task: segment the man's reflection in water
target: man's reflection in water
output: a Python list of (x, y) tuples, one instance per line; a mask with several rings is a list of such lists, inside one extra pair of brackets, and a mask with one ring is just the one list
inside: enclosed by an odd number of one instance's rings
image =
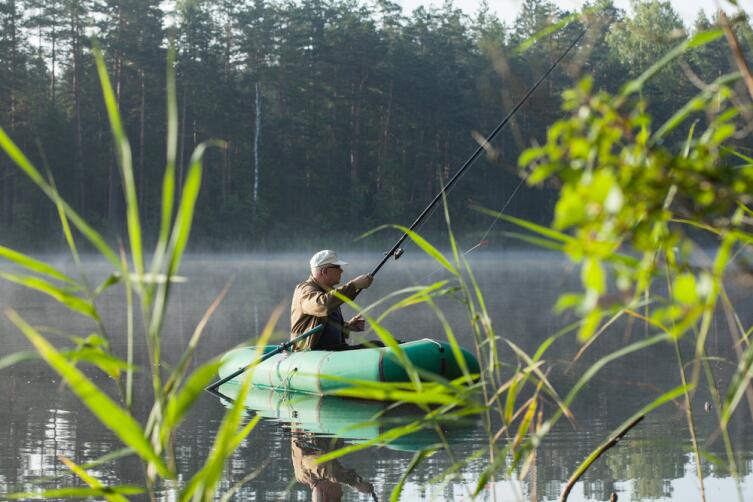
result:
[(344, 443), (341, 439), (329, 437), (317, 437), (310, 433), (293, 430), (291, 450), (295, 476), (296, 480), (307, 485), (312, 489), (312, 502), (337, 502), (342, 499), (343, 491), (341, 484), (346, 484), (363, 493), (371, 493), (374, 498), (374, 489), (372, 484), (362, 479), (355, 470), (346, 468), (336, 459), (323, 463), (317, 463), (317, 459), (325, 454), (342, 447)]

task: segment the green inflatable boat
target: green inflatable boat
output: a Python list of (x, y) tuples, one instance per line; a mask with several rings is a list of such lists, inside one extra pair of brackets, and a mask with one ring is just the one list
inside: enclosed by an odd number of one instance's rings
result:
[[(391, 349), (386, 347), (341, 351), (321, 351), (283, 352), (273, 355), (253, 368), (252, 385), (256, 387), (320, 395), (352, 386), (346, 380), (360, 380), (376, 382), (406, 382), (410, 379)], [(401, 343), (400, 348), (416, 369), (435, 374), (449, 380), (464, 376), (449, 344), (429, 339)], [(257, 356), (256, 347), (245, 347), (232, 350), (223, 357), (219, 375), (223, 379), (251, 363)], [(460, 349), (469, 373), (479, 374), (479, 366), (476, 357), (466, 350)], [(263, 348), (262, 355), (272, 352), (279, 347), (272, 345)], [(229, 381), (242, 381), (242, 374)]]
[[(351, 443), (360, 443), (376, 439), (392, 429), (423, 418), (426, 413), (417, 407), (409, 405), (395, 406), (391, 403), (297, 393), (290, 393), (264, 388), (256, 387), (249, 390), (244, 403), (246, 409), (265, 418), (288, 425), (291, 430), (305, 431), (319, 436), (336, 437)], [(434, 428), (426, 428), (388, 440), (383, 445), (393, 450), (406, 451), (417, 451), (438, 443), (442, 440)], [(477, 428), (477, 419), (469, 417), (457, 419), (441, 424), (445, 439), (450, 442), (467, 440), (469, 435), (474, 434)], [(218, 390), (224, 405), (228, 406), (236, 399), (241, 385), (232, 381), (220, 386)]]

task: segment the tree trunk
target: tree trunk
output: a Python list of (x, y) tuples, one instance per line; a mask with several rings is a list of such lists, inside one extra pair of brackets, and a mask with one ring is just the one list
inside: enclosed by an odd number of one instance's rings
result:
[[(11, 135), (14, 135), (16, 127), (16, 87), (18, 82), (17, 69), (18, 64), (17, 39), (17, 17), (16, 4), (15, 0), (10, 0), (9, 8), (11, 21), (9, 27), (10, 31), (11, 49), (10, 86), (9, 92), (10, 96), (10, 107), (9, 126)], [(11, 227), (14, 222), (14, 202), (13, 198), (15, 182), (15, 172), (11, 166), (6, 163), (6, 168), (2, 170), (3, 216), (3, 222), (7, 227)], [(7, 161), (7, 157), (2, 154), (2, 161), (4, 165)]]
[(182, 179), (183, 177), (184, 154), (185, 146), (186, 111), (186, 100), (187, 90), (184, 89), (182, 98), (181, 111), (181, 121), (179, 139), (180, 139), (178, 156), (177, 175), (177, 187), (182, 187), (183, 183)]
[(81, 40), (82, 32), (81, 21), (79, 15), (79, 6), (78, 2), (71, 3), (71, 24), (73, 67), (72, 72), (73, 83), (74, 131), (75, 136), (74, 163), (74, 196), (77, 203), (79, 211), (83, 214), (86, 210), (83, 165), (82, 129), (81, 118)]
[(350, 174), (351, 190), (358, 190), (360, 178), (360, 159), (359, 155), (360, 137), (360, 125), (361, 101), (363, 90), (368, 79), (368, 71), (361, 77), (356, 93), (351, 104), (351, 123), (350, 160)]
[(144, 189), (145, 183), (144, 160), (145, 138), (145, 103), (146, 99), (145, 82), (145, 73), (142, 68), (140, 71), (140, 103), (139, 116), (140, 120), (139, 141), (138, 181), (138, 198), (139, 206), (142, 207), (144, 203)]
[(255, 122), (254, 145), (254, 166), (253, 189), (253, 194), (252, 198), (253, 202), (253, 215), (255, 218), (257, 209), (259, 190), (260, 168), (260, 152), (261, 130), (262, 113), (261, 92), (261, 83), (257, 80), (255, 84)]

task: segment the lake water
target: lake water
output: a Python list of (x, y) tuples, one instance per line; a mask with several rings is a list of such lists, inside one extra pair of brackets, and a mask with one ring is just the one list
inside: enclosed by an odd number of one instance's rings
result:
[[(0, 494), (39, 487), (79, 486), (58, 458), (63, 455), (81, 464), (122, 447), (40, 361), (28, 361), (3, 370), (0, 385), (4, 403), (0, 410)], [(501, 475), (479, 496), (479, 500), (557, 500), (566, 480), (583, 459), (628, 417), (666, 391), (681, 384), (674, 348), (663, 344), (619, 360), (605, 367), (573, 404), (574, 422), (561, 421), (544, 441), (529, 472), (521, 479)], [(286, 308), (279, 329), (287, 330), (287, 313), (293, 286), (307, 275), (307, 255), (191, 256), (180, 271), (189, 281), (175, 287), (165, 328), (163, 348), (169, 363), (183, 350), (204, 311), (229, 281), (233, 281), (228, 295), (208, 325), (195, 359), (201, 362), (255, 337), (278, 304)], [(310, 500), (311, 489), (296, 481), (292, 459), (295, 450), (326, 451), (333, 441), (315, 433), (339, 431), (337, 420), (354, 420), (381, 410), (382, 404), (278, 400), (261, 395), (267, 409), (264, 417), (228, 463), (221, 489), (226, 490), (254, 472), (255, 476), (234, 495), (233, 500)], [(677, 402), (668, 404), (650, 415), (587, 470), (568, 500), (608, 500), (613, 492), (622, 500), (701, 500), (685, 414)], [(498, 335), (532, 353), (541, 342), (575, 318), (551, 313), (558, 295), (578, 288), (578, 272), (558, 255), (513, 252), (470, 255)], [(702, 466), (707, 500), (753, 500), (753, 422), (747, 401), (743, 401), (729, 428), (740, 480), (736, 482), (715, 458), (726, 459), (715, 410), (704, 411), (704, 401), (712, 401), (704, 382), (693, 405), (700, 444), (708, 455)], [(454, 463), (485, 446), (487, 440), (479, 421), (448, 430), (451, 452), (439, 451), (422, 463), (407, 479), (401, 500), (466, 500), (487, 463), (482, 457), (440, 483), (430, 483)], [(373, 484), (376, 499), (385, 501), (413, 457), (413, 449), (431, 441), (420, 437), (389, 447), (370, 448), (341, 458), (335, 468), (346, 477)], [(576, 364), (570, 364), (579, 347), (572, 334), (559, 339), (544, 358), (554, 367), (549, 377), (563, 394), (591, 363), (619, 347), (646, 336), (644, 326), (619, 322), (599, 339)], [(183, 481), (202, 466), (227, 404), (206, 392), (179, 430), (177, 454)], [(33, 325), (50, 327), (85, 336), (93, 326), (39, 294), (3, 282), (0, 304), (15, 309)], [(392, 291), (445, 278), (437, 267), (411, 248), (399, 262), (388, 262), (358, 301), (366, 305)], [(442, 338), (441, 325), (427, 307), (402, 310), (385, 324), (401, 339)], [(98, 303), (117, 353), (125, 354), (125, 308), (121, 297), (113, 291)], [(140, 464), (130, 458), (93, 468), (92, 472), (105, 482), (143, 484)], [(709, 354), (736, 360), (728, 331), (720, 319), (708, 343)], [(464, 309), (449, 301), (441, 304), (463, 346), (472, 346)], [(3, 319), (1, 356), (30, 348), (27, 342), (9, 322)], [(750, 284), (733, 281), (732, 294), (745, 326), (753, 321), (743, 302), (750, 297)], [(370, 271), (376, 263), (375, 256), (342, 254), (351, 262), (344, 277)], [(136, 412), (147, 414), (151, 385), (141, 376), (136, 383)], [(715, 358), (710, 365), (723, 390), (734, 367)], [(336, 445), (355, 443), (379, 431), (364, 430), (342, 434)], [(372, 496), (343, 484), (344, 500), (373, 500)], [(107, 268), (101, 261), (86, 265), (92, 279), (105, 278)], [(690, 339), (680, 342), (685, 357), (692, 353)], [(296, 415), (298, 426), (272, 417)], [(500, 344), (505, 362), (516, 363), (511, 353)], [(105, 376), (95, 378), (103, 388), (113, 389)], [(63, 346), (64, 338), (51, 332), (50, 338)], [(410, 410), (389, 415), (410, 418)], [(144, 356), (145, 346), (139, 343), (139, 358)]]

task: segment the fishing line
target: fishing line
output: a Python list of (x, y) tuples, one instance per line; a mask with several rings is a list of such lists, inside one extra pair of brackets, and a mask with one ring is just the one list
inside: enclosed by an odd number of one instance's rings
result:
[(433, 213), (433, 209), (442, 196), (446, 194), (485, 149), (489, 147), (496, 136), (537, 89), (581, 39), (589, 29), (590, 24), (577, 36), (567, 48), (544, 73), (526, 93), (523, 97), (485, 139), (465, 162), (455, 175), (450, 179), (400, 238), (385, 255), (370, 275), (375, 276), (391, 256), (398, 260), (404, 251), (400, 247), (411, 232), (429, 215)]

